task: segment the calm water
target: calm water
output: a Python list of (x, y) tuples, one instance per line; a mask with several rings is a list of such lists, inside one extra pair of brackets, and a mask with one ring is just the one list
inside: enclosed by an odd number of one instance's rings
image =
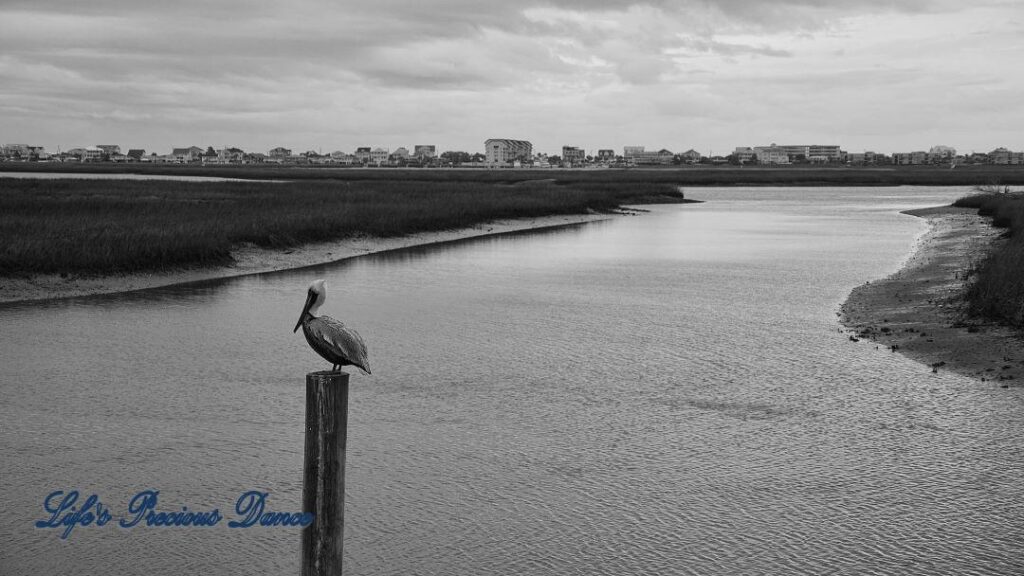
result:
[(269, 492), (272, 509), (300, 510), (305, 373), (325, 366), (293, 329), (310, 279), (327, 278), (327, 313), (357, 328), (369, 343), (374, 376), (352, 376), (347, 483), (346, 574), (887, 574), (1021, 574), (1024, 570), (1024, 392), (939, 372), (840, 334), (835, 313), (852, 286), (896, 270), (924, 224), (897, 211), (948, 202), (964, 191), (955, 189), (691, 189), (706, 204), (653, 207), (650, 214), (557, 231), (505, 236), (376, 255), (325, 267), (120, 295), (0, 308), (0, 543), (0, 574), (297, 574), (299, 531), (280, 528), (227, 529), (79, 527), (63, 542), (53, 530), (36, 529), (45, 495), (57, 489), (95, 493), (118, 514), (139, 489), (160, 489), (161, 509), (230, 510), (237, 496), (251, 488)]

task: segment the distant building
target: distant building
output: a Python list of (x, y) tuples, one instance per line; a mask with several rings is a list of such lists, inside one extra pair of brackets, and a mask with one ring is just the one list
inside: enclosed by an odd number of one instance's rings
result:
[(571, 167), (574, 166), (581, 166), (585, 164), (586, 158), (585, 150), (577, 147), (569, 146), (562, 146), (562, 159), (563, 165)]
[(615, 153), (613, 149), (599, 149), (597, 155), (598, 160), (602, 162), (611, 162), (615, 160)]
[(129, 149), (126, 155), (129, 162), (137, 162), (142, 161), (145, 156), (145, 149)]
[(404, 147), (398, 147), (395, 151), (391, 153), (391, 157), (397, 159), (401, 159), (405, 160), (409, 159), (410, 155), (409, 151)]
[(864, 151), (866, 152), (854, 153), (847, 153), (847, 163), (854, 165), (865, 165), (876, 164), (878, 160), (878, 155), (872, 151)]
[(928, 154), (924, 151), (913, 151), (915, 152), (895, 153), (893, 155), (893, 163), (900, 165), (922, 165), (927, 162)]
[(207, 151), (203, 152), (200, 158), (204, 164), (215, 164), (222, 163), (218, 152), (211, 147)]
[(972, 164), (986, 164), (990, 162), (989, 154), (983, 153), (978, 153), (976, 152), (971, 154), (967, 158), (968, 162)]
[(414, 147), (413, 156), (420, 158), (432, 158), (436, 157), (436, 145), (415, 145)]
[(769, 146), (754, 147), (753, 150), (757, 159), (760, 164), (790, 164), (790, 157), (786, 148), (773, 144)]
[(798, 157), (802, 157), (809, 161), (836, 161), (840, 159), (842, 153), (839, 145), (782, 145), (777, 147), (781, 148), (790, 159)]
[(352, 165), (358, 163), (355, 155), (346, 153), (342, 151), (335, 151), (330, 154), (331, 160), (334, 164), (348, 165)]
[(733, 153), (733, 155), (738, 163), (743, 164), (751, 162), (755, 157), (754, 149), (750, 147), (736, 147)]
[(245, 156), (245, 152), (239, 148), (231, 147), (227, 147), (217, 151), (218, 161), (222, 163), (240, 163), (244, 162)]
[(692, 149), (691, 149), (679, 155), (681, 159), (684, 163), (693, 164), (699, 163), (702, 159), (702, 155), (698, 152)]
[(299, 155), (297, 160), (299, 163), (316, 164), (320, 165), (332, 163), (332, 160), (329, 154), (321, 154), (320, 152), (313, 150), (309, 150)]
[(635, 152), (629, 157), (634, 164), (641, 165), (654, 165), (671, 164), (674, 159), (674, 153), (666, 149), (662, 149), (658, 151), (645, 151)]
[(645, 150), (645, 146), (625, 146), (624, 148), (623, 157), (627, 159), (632, 159), (635, 155), (643, 154)]
[(288, 158), (292, 155), (292, 150), (282, 147), (277, 147), (270, 150), (268, 153), (269, 158), (273, 160), (284, 160)]
[(84, 152), (81, 158), (82, 162), (96, 162), (104, 160), (105, 153), (103, 150), (97, 147), (89, 147), (84, 149)]
[(358, 147), (354, 153), (357, 163), (369, 163), (372, 149), (369, 147)]
[(502, 139), (489, 139), (484, 142), (485, 148), (485, 162), (487, 166), (497, 167), (518, 166), (525, 162), (529, 162), (532, 158), (532, 143), (524, 140)]
[(173, 148), (171, 155), (173, 157), (173, 161), (185, 163), (193, 161), (199, 160), (204, 152), (201, 148), (194, 146), (186, 148)]
[(8, 144), (3, 146), (2, 152), (4, 157), (13, 158), (22, 158), (27, 159), (30, 153), (30, 146), (25, 144)]
[(1014, 152), (1002, 147), (1000, 147), (989, 153), (988, 156), (992, 164), (1001, 165), (1017, 165), (1024, 164), (1024, 152)]
[(119, 145), (98, 145), (95, 147), (103, 151), (105, 155), (110, 156), (122, 153)]
[(928, 164), (949, 164), (956, 158), (956, 149), (952, 147), (941, 145), (937, 146), (933, 146), (928, 152), (927, 159)]
[(17, 160), (26, 161), (45, 160), (49, 158), (43, 146), (37, 146), (22, 144), (9, 144), (0, 147), (0, 159)]
[(370, 163), (380, 166), (387, 163), (389, 157), (389, 153), (388, 149), (377, 147), (370, 150)]
[(995, 149), (988, 153), (989, 160), (992, 164), (1001, 165), (1008, 165), (1011, 152), (1007, 149), (1003, 147)]

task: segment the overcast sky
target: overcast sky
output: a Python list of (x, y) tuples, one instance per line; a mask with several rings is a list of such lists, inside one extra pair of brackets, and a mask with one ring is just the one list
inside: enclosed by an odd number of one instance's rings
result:
[(562, 145), (621, 150), (624, 144), (725, 154), (740, 145), (835, 143), (849, 151), (910, 151), (945, 143), (965, 152), (1024, 147), (1024, 3), (1019, 0), (557, 0), (403, 0), (254, 2), (241, 0), (152, 2), (99, 0), (51, 2), (0, 0), (0, 142), (45, 145), (48, 151), (108, 143), (160, 153), (182, 146), (235, 146), (255, 152), (281, 145), (295, 150), (352, 151), (358, 146), (404, 147), (433, 143), (441, 150), (481, 151), (486, 138), (530, 139), (536, 151), (559, 153)]

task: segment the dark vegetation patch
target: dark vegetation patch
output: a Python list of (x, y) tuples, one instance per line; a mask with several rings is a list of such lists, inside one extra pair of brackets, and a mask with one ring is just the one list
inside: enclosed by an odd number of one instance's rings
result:
[(689, 186), (842, 186), (949, 185), (982, 185), (997, 181), (1012, 185), (1024, 185), (1024, 166), (964, 165), (951, 169), (947, 166), (746, 166), (711, 166), (707, 165), (573, 170), (557, 169), (500, 169), (490, 170), (474, 168), (435, 169), (413, 168), (372, 168), (321, 166), (238, 165), (205, 166), (192, 164), (35, 163), (0, 163), (0, 171), (91, 173), (125, 173), (209, 176), (249, 179), (376, 181), (473, 182), (515, 184), (530, 181), (555, 179), (569, 183), (631, 183), (640, 182), (663, 183)]
[(956, 200), (954, 206), (978, 209), (979, 214), (992, 217), (994, 226), (1007, 229), (1005, 241), (999, 243), (991, 254), (977, 264), (972, 272), (972, 279), (966, 295), (969, 313), (1020, 328), (1024, 328), (1024, 192), (1012, 192), (1006, 187), (1000, 191), (988, 190)]
[(145, 180), (0, 179), (0, 275), (40, 273), (97, 274), (225, 264), (231, 261), (230, 251), (235, 244), (250, 243), (269, 248), (286, 248), (312, 242), (359, 236), (384, 237), (473, 226), (490, 220), (611, 211), (623, 204), (684, 201), (674, 184), (651, 182), (602, 183), (538, 181), (522, 181), (511, 187), (494, 182), (356, 179), (350, 180), (303, 180), (279, 183), (241, 182), (188, 182)]

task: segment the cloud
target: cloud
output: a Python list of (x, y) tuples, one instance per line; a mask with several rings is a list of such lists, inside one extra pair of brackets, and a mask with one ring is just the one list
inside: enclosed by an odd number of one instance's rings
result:
[(673, 53), (682, 56), (704, 53), (716, 54), (728, 57), (732, 57), (745, 55), (775, 57), (792, 57), (792, 51), (772, 47), (764, 44), (758, 45), (725, 42), (712, 39), (694, 38), (680, 38), (680, 48), (672, 50)]
[(938, 111), (953, 103), (934, 104), (935, 93), (944, 91), (990, 107), (1005, 106), (1005, 95), (1024, 86), (1005, 73), (1022, 49), (1019, 8), (1007, 2), (792, 0), (653, 0), (638, 2), (602, 0), (536, 0), (520, 3), (450, 0), (423, 2), (396, 0), (338, 4), (319, 0), (298, 0), (285, 6), (241, 1), (153, 3), (94, 0), (69, 6), (11, 0), (0, 4), (0, 132), (14, 139), (35, 141), (37, 131), (59, 142), (138, 138), (164, 144), (189, 138), (256, 147), (280, 138), (319, 139), (329, 149), (401, 136), (452, 140), (451, 146), (466, 148), (504, 130), (539, 134), (538, 138), (610, 145), (605, 134), (620, 134), (637, 143), (683, 133), (695, 140), (727, 139), (729, 132), (767, 138), (771, 123), (810, 128), (827, 124), (838, 109), (870, 126), (872, 117), (913, 106), (903, 117), (923, 118), (916, 110)]

